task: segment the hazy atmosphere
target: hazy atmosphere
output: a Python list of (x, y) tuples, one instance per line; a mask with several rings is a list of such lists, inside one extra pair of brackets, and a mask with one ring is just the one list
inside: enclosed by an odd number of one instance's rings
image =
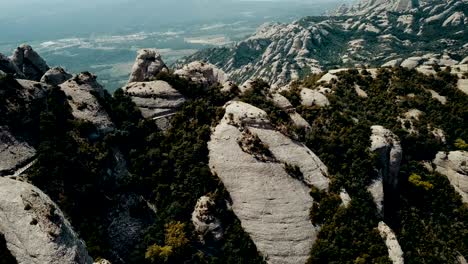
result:
[(342, 0), (276, 1), (206, 0), (101, 0), (97, 1), (85, 0), (80, 1), (50, 0), (41, 1), (37, 0), (15, 1), (0, 0), (2, 34), (0, 34), (0, 53), (9, 54), (17, 46), (23, 43), (29, 43), (43, 55), (47, 61), (53, 65), (61, 65), (73, 72), (77, 72), (92, 69), (109, 90), (114, 90), (124, 83), (128, 76), (136, 51), (141, 48), (158, 48), (168, 63), (206, 47), (231, 44), (253, 33), (260, 24), (267, 22), (288, 22), (308, 15), (322, 15), (328, 10), (333, 10)]

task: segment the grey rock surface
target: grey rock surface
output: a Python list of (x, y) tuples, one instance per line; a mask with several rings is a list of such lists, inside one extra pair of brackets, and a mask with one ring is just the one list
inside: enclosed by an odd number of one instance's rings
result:
[(11, 59), (4, 55), (0, 53), (0, 70), (4, 72), (5, 73), (14, 75), (14, 77), (19, 78), (26, 78), (19, 68), (11, 61)]
[[(313, 226), (309, 218), (309, 211), (313, 201), (309, 193), (309, 185), (313, 185), (322, 190), (327, 190), (329, 183), (327, 176), (327, 169), (314, 153), (300, 143), (294, 141), (275, 130), (269, 122), (266, 112), (246, 103), (233, 101), (226, 104), (226, 114), (213, 132), (209, 144), (209, 164), (212, 171), (218, 175), (231, 195), (233, 201), (232, 208), (234, 212), (241, 221), (244, 229), (252, 238), (258, 249), (272, 264), (287, 263), (305, 263), (318, 233), (318, 227)], [(246, 129), (258, 137), (263, 144), (267, 146), (277, 162), (261, 161), (241, 149), (238, 141)], [(305, 179), (297, 179), (288, 174), (285, 168), (284, 163), (299, 167)]]
[(168, 125), (168, 118), (176, 112), (182, 104), (186, 102), (185, 97), (179, 92), (166, 82), (157, 80), (159, 81), (145, 82), (133, 82), (124, 87), (123, 86), (123, 91), (127, 93), (131, 97), (133, 102), (138, 106), (144, 118), (153, 119), (157, 120), (158, 127), (164, 130)]
[(42, 77), (40, 81), (51, 85), (55, 85), (57, 86), (72, 78), (73, 76), (65, 71), (63, 68), (59, 67), (54, 67), (50, 69), (42, 76)]
[(223, 85), (224, 90), (229, 90), (229, 83), (228, 76), (221, 70), (215, 66), (209, 63), (199, 61), (195, 61), (183, 66), (181, 69), (177, 70), (173, 73), (181, 77), (203, 85), (208, 87), (214, 85), (218, 84)]
[(220, 240), (223, 238), (224, 232), (223, 228), (219, 219), (215, 216), (216, 208), (215, 203), (211, 197), (207, 196), (203, 196), (198, 199), (192, 215), (192, 222), (195, 228), (195, 231), (198, 235), (200, 241), (204, 244), (206, 237), (214, 240)]
[(36, 153), (35, 149), (26, 142), (21, 141), (15, 138), (10, 132), (7, 127), (0, 127), (0, 176), (10, 175), (14, 173), (16, 170), (25, 165), (32, 160)]
[(24, 44), (16, 49), (13, 54), (11, 58), (12, 62), (22, 71), (26, 78), (30, 80), (39, 81), (44, 74), (49, 70), (49, 67), (42, 57), (38, 53), (34, 51), (30, 45)]
[(5, 178), (0, 178), (0, 233), (4, 234), (8, 248), (19, 264), (42, 264), (46, 263), (55, 264), (82, 264), (93, 263), (87, 252), (85, 245), (78, 237), (58, 207), (39, 189), (27, 183), (3, 177)]
[(160, 55), (156, 49), (143, 49), (138, 51), (136, 60), (132, 68), (128, 83), (137, 82), (143, 82), (148, 81), (159, 73), (164, 71), (167, 72), (168, 70), (167, 66), (163, 61)]
[(98, 100), (98, 98), (104, 95), (103, 87), (98, 83), (95, 76), (88, 72), (84, 72), (61, 84), (60, 87), (64, 92), (67, 95), (68, 101), (72, 109), (72, 113), (75, 118), (93, 123), (100, 131), (104, 132), (109, 131), (114, 129), (114, 125), (111, 121), (109, 116)]
[(384, 212), (385, 204), (391, 204), (391, 200), (397, 196), (398, 178), (403, 151), (398, 137), (389, 130), (381, 126), (372, 126), (371, 145), (370, 151), (375, 152), (378, 156), (379, 165), (378, 163), (379, 178), (368, 187), (368, 191), (371, 193), (379, 211)]
[(372, 131), (371, 140), (372, 144), (370, 150), (377, 153), (379, 157), (381, 167), (380, 172), (384, 180), (384, 182), (388, 183), (392, 186), (396, 187), (398, 183), (398, 175), (400, 167), (402, 156), (402, 150), (400, 142), (397, 136), (387, 129), (381, 126), (371, 126)]
[(464, 151), (453, 151), (448, 153), (444, 152), (439, 152), (433, 162), (436, 166), (436, 171), (446, 176), (449, 180), (451, 184), (454, 188), (461, 196), (464, 203), (468, 203), (468, 152)]

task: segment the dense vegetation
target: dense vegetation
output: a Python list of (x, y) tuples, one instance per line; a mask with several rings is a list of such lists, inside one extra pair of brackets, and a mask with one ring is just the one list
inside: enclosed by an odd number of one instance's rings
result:
[[(434, 76), (425, 76), (412, 70), (396, 68), (378, 70), (376, 79), (367, 71), (352, 70), (338, 73), (338, 80), (325, 85), (333, 91), (328, 96), (330, 107), (301, 107), (300, 86), (316, 89), (319, 76), (313, 75), (293, 85), (290, 91), (283, 93), (313, 128), (307, 131), (295, 128), (286, 112), (270, 102), (270, 86), (262, 81), (254, 81), (251, 90), (236, 98), (267, 111), (273, 125), (283, 133), (303, 142), (328, 166), (332, 181), (328, 193), (312, 188), (311, 221), (322, 227), (311, 253), (309, 263), (390, 263), (385, 245), (376, 228), (382, 219), (393, 228), (403, 249), (406, 263), (454, 263), (457, 255), (468, 257), (468, 209), (445, 177), (425, 167), (421, 161), (432, 161), (437, 152), (468, 148), (468, 97), (456, 88), (456, 78), (445, 71), (440, 71)], [(21, 108), (0, 122), (9, 125), (17, 114), (31, 116), (21, 124), (39, 132), (30, 140), (37, 150), (37, 160), (29, 176), (31, 181), (45, 192), (59, 205), (86, 243), (92, 257), (114, 259), (108, 241), (109, 212), (118, 206), (119, 200), (140, 197), (154, 208), (147, 211), (137, 204), (130, 209), (132, 217), (141, 220), (146, 227), (125, 260), (132, 263), (264, 263), (255, 246), (235, 215), (229, 209), (230, 198), (222, 183), (208, 168), (208, 141), (213, 128), (224, 114), (223, 105), (238, 95), (221, 93), (219, 87), (204, 87), (165, 72), (155, 78), (169, 83), (189, 99), (172, 118), (171, 127), (165, 132), (160, 131), (153, 121), (144, 120), (132, 100), (120, 89), (112, 95), (96, 96), (109, 114), (115, 126), (114, 132), (103, 134), (90, 123), (76, 120), (72, 115), (65, 94), (57, 87), (48, 90), (44, 103), (36, 103), (33, 109), (40, 109), (35, 115)], [(367, 188), (377, 177), (375, 155), (369, 151), (371, 125), (381, 125), (391, 130), (400, 138), (404, 153), (399, 179), (399, 191), (390, 195), (386, 194), (385, 215), (379, 213)], [(216, 202), (216, 215), (222, 222), (225, 233), (223, 241), (208, 240), (200, 242), (191, 222), (191, 215), (197, 200), (204, 195), (210, 195)], [(247, 131), (245, 135), (250, 140), (246, 148), (267, 157), (269, 150)], [(284, 164), (286, 171), (295, 179), (304, 180), (300, 169), (289, 164)], [(4, 247), (0, 236), (0, 263), (11, 263), (12, 258)], [(404, 120), (404, 113), (416, 108), (424, 113), (418, 119)], [(347, 207), (342, 206), (339, 194), (344, 188), (353, 199)], [(118, 163), (114, 158), (117, 153), (123, 155), (128, 171), (117, 171)], [(429, 89), (447, 98), (447, 103), (443, 104), (432, 98)], [(355, 89), (357, 85), (368, 94), (367, 98), (358, 97)], [(446, 133), (444, 139), (432, 132), (438, 127)], [(14, 97), (15, 90), (11, 88), (3, 98)], [(15, 88), (13, 80), (3, 79), (9, 85)]]
[[(309, 108), (298, 106), (298, 110), (312, 125), (311, 131), (303, 135), (306, 143), (325, 163), (333, 176), (330, 194), (319, 200), (319, 204), (314, 205), (316, 221), (324, 224), (312, 252), (310, 263), (386, 263), (386, 253), (375, 230), (377, 222), (383, 219), (377, 212), (370, 196), (365, 190), (376, 176), (374, 158), (368, 149), (370, 145), (370, 125), (382, 125), (397, 134), (401, 140), (404, 154), (400, 176), (400, 192), (392, 197), (394, 210), (385, 210), (385, 219), (395, 230), (404, 251), (406, 263), (453, 263), (457, 253), (467, 257), (468, 221), (467, 206), (461, 203), (459, 196), (449, 184), (446, 178), (426, 170), (420, 165), (420, 161), (433, 159), (437, 151), (458, 149), (455, 143), (467, 139), (468, 123), (468, 97), (456, 88), (456, 78), (446, 72), (440, 72), (435, 76), (426, 76), (411, 70), (396, 68), (379, 70), (374, 80), (368, 72), (359, 73), (355, 70), (339, 73), (339, 80), (329, 85), (333, 92), (329, 97), (332, 106), (325, 108)], [(411, 109), (419, 109), (425, 114), (418, 120), (411, 120), (417, 133), (409, 133), (398, 118)], [(332, 200), (343, 187), (349, 192), (353, 200), (348, 208), (339, 207)], [(448, 99), (445, 105), (432, 98), (429, 89), (434, 90)], [(444, 129), (446, 143), (431, 132), (434, 127)], [(317, 76), (311, 76), (301, 84), (312, 88), (316, 86)], [(368, 98), (360, 98), (355, 91), (355, 83), (368, 93)], [(285, 94), (294, 102), (298, 96), (298, 88), (293, 88), (291, 92)]]
[[(210, 137), (211, 128), (224, 114), (222, 107), (230, 97), (220, 93), (218, 86), (206, 88), (169, 74), (161, 74), (158, 78), (168, 82), (190, 99), (172, 119), (171, 128), (164, 133), (158, 130), (154, 122), (143, 120), (139, 111), (129, 97), (119, 90), (112, 96), (107, 94), (103, 97), (95, 95), (110, 115), (117, 128), (111, 133), (102, 136), (92, 124), (75, 120), (72, 116), (64, 93), (57, 88), (52, 89), (47, 96), (47, 107), (40, 115), (40, 128), (37, 161), (30, 176), (31, 181), (57, 202), (85, 241), (92, 257), (112, 258), (107, 239), (108, 212), (121, 197), (141, 196), (153, 205), (157, 213), (152, 216), (136, 207), (132, 212), (134, 218), (147, 220), (148, 226), (126, 261), (134, 263), (263, 263), (263, 259), (258, 253), (255, 246), (242, 229), (236, 217), (227, 207), (226, 201), (231, 201), (221, 182), (209, 170), (207, 143)], [(198, 197), (210, 194), (217, 203), (217, 215), (221, 220), (225, 230), (224, 240), (218, 242), (200, 243), (191, 223), (191, 215)], [(113, 157), (116, 151), (120, 151), (126, 159), (129, 173), (122, 178), (117, 177), (112, 170), (117, 164)], [(178, 235), (173, 239), (168, 239), (174, 232)]]

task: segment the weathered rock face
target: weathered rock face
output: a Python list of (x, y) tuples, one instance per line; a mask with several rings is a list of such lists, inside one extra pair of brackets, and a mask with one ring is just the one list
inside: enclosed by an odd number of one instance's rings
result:
[(71, 264), (92, 263), (92, 259), (88, 255), (85, 245), (78, 237), (60, 210), (50, 199), (47, 195), (32, 185), (22, 182), (7, 178), (0, 178), (0, 233), (4, 234), (8, 248), (19, 264), (41, 264), (45, 263), (58, 264), (70, 263)]
[(212, 64), (198, 61), (195, 61), (183, 66), (181, 69), (180, 69), (173, 72), (177, 75), (181, 77), (203, 85), (208, 87), (217, 84), (225, 85), (225, 83), (228, 83), (228, 76), (221, 70)]
[(182, 104), (186, 102), (184, 96), (165, 81), (154, 81), (150, 82), (134, 82), (127, 85), (122, 89), (129, 95), (130, 95), (133, 101), (140, 109), (144, 118), (153, 119), (157, 120), (158, 127), (163, 130), (167, 129), (168, 118), (173, 115)]
[(299, 128), (309, 129), (311, 127), (309, 123), (298, 113), (297, 113), (295, 109), (292, 105), (287, 98), (278, 93), (273, 93), (271, 97), (271, 101), (278, 107), (285, 111), (285, 112), (289, 114), (289, 116), (295, 126)]
[(161, 56), (156, 49), (143, 49), (138, 51), (137, 57), (132, 69), (128, 83), (135, 82), (142, 82), (149, 81), (153, 77), (154, 77), (159, 73), (164, 71), (168, 71), (166, 64), (162, 60)]
[(112, 130), (114, 126), (109, 116), (99, 102), (97, 97), (103, 96), (104, 92), (103, 87), (96, 81), (96, 77), (90, 73), (86, 72), (80, 74), (60, 85), (61, 88), (67, 96), (69, 104), (72, 108), (72, 113), (75, 118), (93, 123), (100, 131), (104, 132)]
[[(378, 166), (380, 179), (378, 181), (371, 185), (370, 190), (378, 207), (380, 207), (382, 197), (381, 193), (383, 193), (384, 201), (383, 200), (384, 217), (389, 219), (387, 220), (392, 223), (392, 218), (396, 215), (392, 213), (398, 207), (398, 177), (402, 155), (402, 149), (398, 137), (389, 130), (381, 126), (372, 126), (371, 145), (370, 151), (377, 153), (379, 160)], [(382, 180), (382, 184), (378, 183)]]
[(449, 180), (451, 184), (455, 189), (461, 196), (464, 203), (468, 203), (468, 152), (464, 151), (453, 151), (448, 153), (444, 152), (439, 152), (433, 162), (437, 166), (436, 171), (446, 176)]
[[(234, 212), (241, 221), (244, 229), (251, 236), (259, 251), (267, 258), (269, 263), (305, 263), (316, 238), (318, 228), (313, 226), (309, 218), (309, 210), (313, 201), (307, 185), (312, 185), (322, 190), (327, 190), (329, 183), (327, 176), (327, 169), (314, 153), (300, 143), (294, 141), (275, 130), (269, 122), (266, 112), (248, 104), (234, 101), (226, 104), (226, 114), (214, 131), (209, 142), (209, 164), (212, 171), (218, 175), (231, 195), (233, 202), (232, 207)], [(257, 159), (251, 154), (243, 151), (238, 142), (245, 129), (257, 137), (273, 156), (275, 161), (262, 161)], [(300, 180), (289, 175), (285, 168), (286, 163), (300, 168), (303, 175)]]
[(301, 97), (302, 105), (307, 106), (309, 107), (314, 106), (324, 107), (329, 105), (330, 103), (327, 97), (322, 93), (318, 91), (312, 90), (307, 88), (303, 88), (301, 91), (300, 95)]
[(0, 53), (0, 70), (6, 73), (14, 75), (14, 77), (19, 78), (25, 78), (24, 74), (21, 71), (9, 58), (4, 55)]
[(22, 166), (26, 165), (35, 156), (36, 152), (35, 149), (25, 142), (17, 140), (10, 132), (7, 127), (0, 127), (0, 176), (11, 175), (18, 169)]
[(57, 86), (72, 78), (73, 76), (65, 71), (63, 68), (59, 67), (56, 67), (49, 69), (42, 77), (40, 81), (51, 85), (55, 85)]
[(214, 214), (215, 210), (215, 203), (211, 197), (205, 196), (201, 196), (197, 202), (192, 215), (192, 222), (195, 227), (195, 231), (198, 235), (201, 242), (204, 243), (206, 239), (221, 240), (223, 237), (223, 228), (220, 221)]
[(49, 67), (45, 61), (33, 50), (31, 46), (24, 44), (15, 50), (11, 58), (12, 62), (22, 71), (26, 78), (30, 80), (39, 81), (44, 74), (49, 70)]
[(403, 252), (401, 247), (397, 239), (395, 234), (391, 228), (382, 221), (378, 223), (378, 230), (381, 236), (385, 241), (386, 247), (387, 245), (390, 260), (395, 264), (402, 264), (404, 263)]

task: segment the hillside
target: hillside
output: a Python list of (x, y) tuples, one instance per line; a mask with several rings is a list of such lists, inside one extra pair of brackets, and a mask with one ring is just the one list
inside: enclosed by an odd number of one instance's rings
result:
[[(420, 65), (435, 64), (449, 66), (461, 61), (468, 55), (467, 39), (468, 11), (468, 4), (467, 0), (433, 1), (378, 0), (380, 1), (363, 1), (349, 8), (342, 5), (332, 16), (322, 17), (307, 17), (288, 24), (272, 23), (261, 26), (255, 34), (231, 47), (214, 48), (201, 51), (184, 59), (179, 63), (185, 63), (196, 60), (212, 63), (231, 75), (233, 79), (241, 83), (251, 78), (262, 78), (271, 84), (278, 86), (285, 85), (291, 80), (301, 79), (311, 73), (316, 73), (335, 68), (352, 67), (364, 65), (374, 67), (385, 65), (401, 65), (412, 69)], [(405, 63), (401, 61), (408, 58), (412, 58)]]
[[(465, 264), (468, 253), (468, 66), (465, 36), (452, 35), (451, 41), (432, 46), (439, 39), (424, 29), (420, 40), (413, 38), (413, 44), (385, 59), (356, 57), (344, 67), (343, 61), (329, 61), (329, 71), (315, 55), (331, 59), (339, 50), (331, 49), (349, 38), (348, 33), (379, 38), (379, 33), (363, 33), (362, 29), (331, 29), (343, 21), (362, 24), (360, 11), (372, 16), (397, 15), (401, 12), (424, 14), (429, 6), (434, 14), (466, 11), (463, 1), (446, 1), (438, 7), (431, 2), (373, 0), (351, 8), (341, 7), (339, 12), (354, 13), (350, 16), (307, 18), (289, 25), (278, 24), (264, 27), (244, 43), (244, 55), (229, 54), (229, 48), (204, 51), (231, 61), (247, 60), (245, 54), (254, 57), (255, 44), (265, 48), (276, 62), (254, 65), (265, 77), (243, 71), (227, 73), (209, 62), (193, 61), (172, 69), (156, 49), (138, 50), (127, 84), (110, 94), (92, 72), (70, 73), (58, 66), (50, 65), (30, 46), (25, 44), (15, 49), (10, 57), (0, 54), (0, 264), (54, 263), (67, 264), (187, 263), (204, 264), (390, 263), (397, 264), (442, 263)], [(278, 79), (263, 67), (277, 67), (291, 56), (304, 63), (294, 80)], [(311, 31), (324, 46), (312, 53), (298, 47), (281, 51), (283, 45), (298, 34), (307, 40)], [(366, 48), (348, 53), (354, 55), (365, 52), (387, 54), (380, 44), (366, 41)], [(464, 25), (447, 27), (447, 32), (466, 30)], [(402, 29), (380, 26), (411, 38), (412, 33), (400, 33)], [(310, 31), (301, 31), (306, 24)]]

